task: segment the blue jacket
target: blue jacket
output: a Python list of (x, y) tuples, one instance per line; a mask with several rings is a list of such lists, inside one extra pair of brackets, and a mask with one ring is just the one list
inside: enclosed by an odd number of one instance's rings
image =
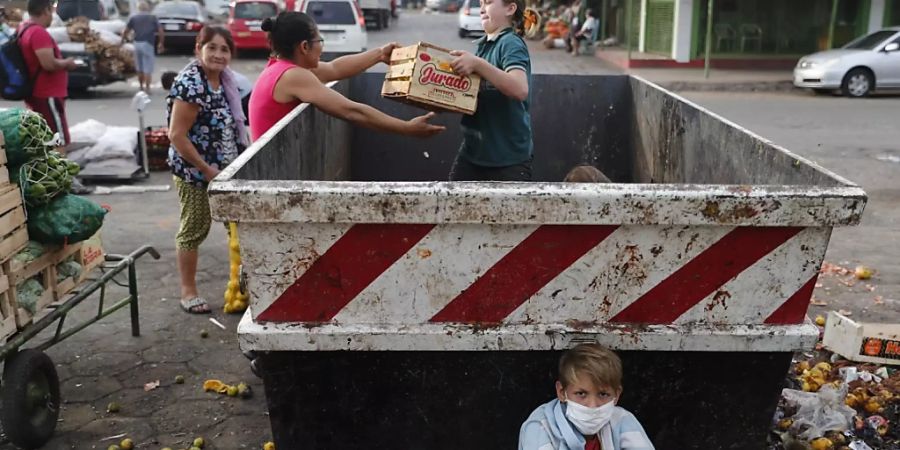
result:
[[(577, 430), (565, 417), (565, 411), (566, 405), (555, 399), (538, 407), (523, 424), (520, 431), (518, 450), (583, 450), (586, 442), (585, 438)], [(654, 450), (653, 446), (639, 422), (633, 414), (621, 407), (615, 407), (610, 422), (601, 429), (599, 434), (601, 441), (602, 450)]]

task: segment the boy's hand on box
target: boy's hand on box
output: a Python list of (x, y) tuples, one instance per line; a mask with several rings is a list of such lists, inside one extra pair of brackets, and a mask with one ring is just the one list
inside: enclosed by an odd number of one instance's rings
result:
[(483, 60), (471, 53), (464, 51), (455, 50), (450, 52), (451, 55), (457, 57), (450, 63), (455, 73), (465, 76), (478, 72), (478, 69)]
[(394, 49), (401, 46), (395, 42), (391, 42), (381, 47), (381, 59), (380, 61), (386, 64), (390, 64), (391, 55)]
[(431, 124), (427, 122), (435, 116), (435, 112), (430, 112), (426, 114), (412, 119), (408, 121), (409, 127), (407, 134), (411, 136), (421, 137), (419, 138), (429, 137), (444, 131), (445, 127), (443, 126)]

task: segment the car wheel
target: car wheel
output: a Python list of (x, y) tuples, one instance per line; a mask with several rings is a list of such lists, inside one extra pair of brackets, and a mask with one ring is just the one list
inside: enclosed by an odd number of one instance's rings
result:
[(857, 98), (866, 97), (874, 87), (874, 80), (872, 75), (868, 70), (860, 68), (852, 70), (845, 75), (842, 84), (842, 92), (845, 96)]
[(462, 28), (460, 28), (458, 32), (459, 37), (462, 38), (466, 38), (468, 34), (467, 30)]

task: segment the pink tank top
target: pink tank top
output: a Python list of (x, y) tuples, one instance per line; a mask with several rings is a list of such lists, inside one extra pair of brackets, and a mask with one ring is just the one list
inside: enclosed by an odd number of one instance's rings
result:
[(258, 78), (249, 101), (249, 116), (251, 139), (255, 141), (302, 102), (298, 100), (287, 103), (280, 103), (274, 99), (274, 90), (278, 81), (287, 70), (297, 67), (294, 63), (281, 59), (272, 58)]

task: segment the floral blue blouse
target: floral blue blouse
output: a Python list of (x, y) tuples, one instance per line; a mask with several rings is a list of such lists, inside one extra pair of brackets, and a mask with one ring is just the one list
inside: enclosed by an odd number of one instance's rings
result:
[[(222, 86), (217, 90), (211, 89), (206, 76), (198, 61), (193, 61), (180, 72), (175, 80), (167, 98), (168, 122), (171, 122), (173, 104), (176, 99), (199, 105), (200, 109), (196, 120), (188, 133), (188, 137), (204, 160), (212, 167), (222, 170), (236, 158), (239, 154), (234, 120)], [(170, 146), (168, 156), (170, 166), (174, 175), (198, 187), (206, 188), (209, 182), (200, 171), (179, 155), (174, 146)]]

